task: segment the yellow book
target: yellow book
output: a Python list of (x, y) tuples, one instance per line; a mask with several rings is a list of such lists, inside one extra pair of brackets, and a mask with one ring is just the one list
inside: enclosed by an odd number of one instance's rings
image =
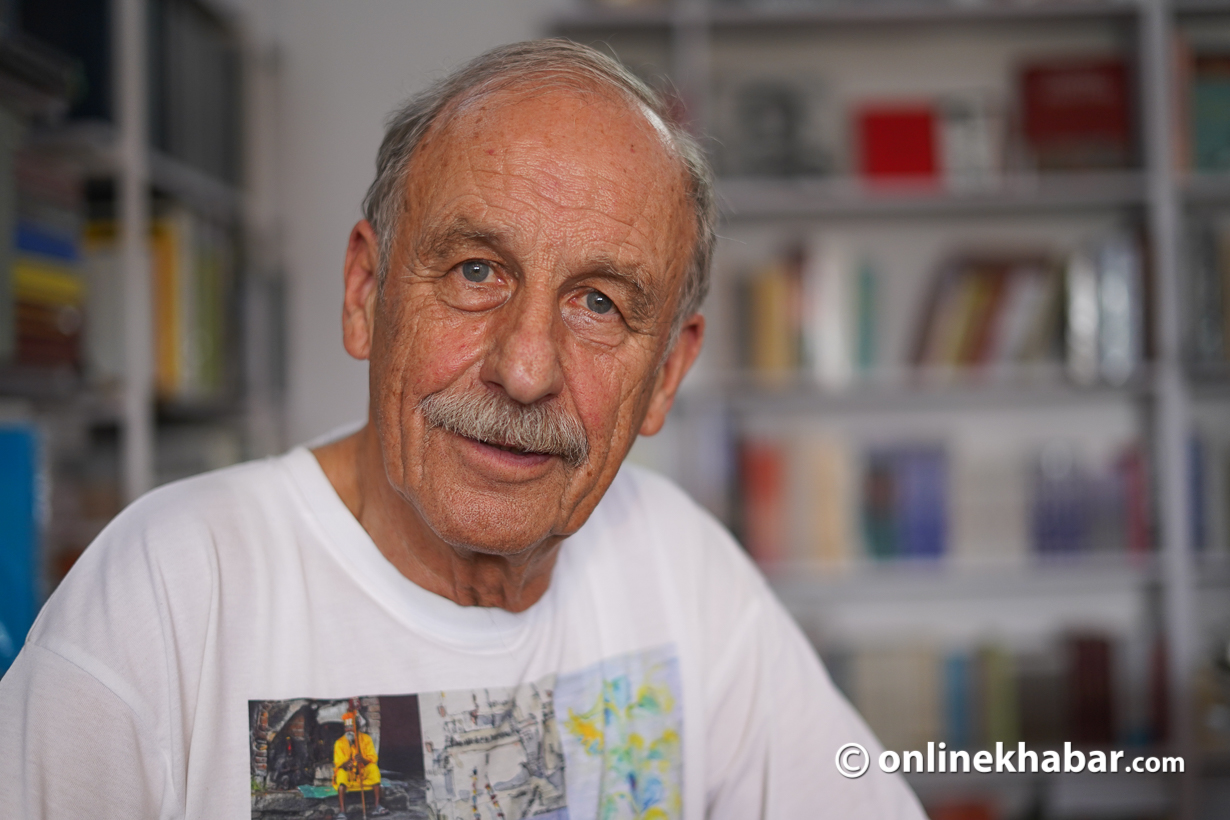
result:
[(783, 264), (776, 262), (766, 265), (757, 271), (750, 288), (752, 325), (751, 341), (752, 345), (752, 365), (758, 373), (776, 376), (785, 376), (796, 366), (796, 356), (792, 336), (790, 283)]
[(165, 397), (174, 395), (178, 391), (181, 369), (179, 340), (179, 305), (180, 301), (178, 268), (180, 255), (178, 233), (174, 222), (160, 218), (152, 224), (150, 243), (153, 292), (155, 372), (155, 384), (158, 395)]
[(810, 533), (808, 554), (804, 557), (826, 569), (831, 570), (847, 566), (853, 558), (852, 544), (856, 533), (853, 523), (854, 498), (852, 484), (853, 465), (848, 448), (838, 436), (826, 435), (809, 437), (802, 449), (806, 473), (805, 482), (808, 498), (805, 503)]
[(12, 284), (15, 299), (20, 302), (49, 306), (79, 306), (84, 302), (85, 292), (83, 279), (73, 268), (53, 263), (40, 258), (22, 255), (14, 260)]

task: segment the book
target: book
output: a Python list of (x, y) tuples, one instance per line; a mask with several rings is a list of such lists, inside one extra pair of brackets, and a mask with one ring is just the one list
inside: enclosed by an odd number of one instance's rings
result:
[(997, 645), (988, 645), (980, 648), (975, 655), (975, 673), (977, 677), (977, 717), (980, 741), (979, 748), (994, 748), (996, 743), (1002, 742), (1007, 746), (1015, 746), (1020, 738), (1020, 720), (1015, 663), (1014, 657), (1007, 648)]
[(1030, 550), (1028, 518), (1029, 500), (1028, 468), (1024, 455), (1013, 450), (980, 443), (976, 446), (958, 446), (953, 449), (952, 469), (952, 553), (954, 560), (967, 564), (988, 563), (1023, 565)]
[(1114, 384), (1123, 384), (1135, 373), (1143, 357), (1144, 336), (1142, 260), (1140, 250), (1132, 237), (1122, 233), (1113, 233), (1087, 243), (1070, 257), (1066, 273), (1067, 314), (1066, 319), (1067, 371), (1076, 383), (1088, 384), (1099, 380)]
[(121, 262), (116, 235), (116, 223), (111, 220), (91, 220), (86, 224), (82, 237), (82, 268), (86, 289), (85, 362), (87, 377), (94, 385), (117, 386), (124, 376), (123, 320), (124, 314), (124, 299)]
[(942, 447), (922, 444), (870, 448), (865, 457), (861, 516), (866, 553), (873, 558), (937, 558), (945, 552), (948, 538), (948, 483), (946, 455)]
[(1098, 267), (1098, 373), (1103, 380), (1112, 384), (1123, 384), (1134, 374), (1143, 357), (1144, 324), (1142, 291), (1143, 283), (1141, 252), (1132, 237), (1123, 233), (1113, 233), (1100, 242), (1097, 253)]
[(14, 237), (18, 207), (13, 165), (13, 159), (23, 135), (23, 123), (15, 114), (0, 105), (0, 364), (9, 363), (15, 357), (17, 335), (15, 302), (12, 291), (11, 276)]
[(800, 315), (802, 298), (800, 274), (798, 264), (788, 259), (776, 259), (761, 265), (754, 273), (747, 286), (750, 323), (750, 365), (756, 373), (781, 379), (799, 368), (801, 340)]
[(749, 438), (742, 441), (739, 447), (739, 469), (742, 503), (742, 542), (755, 561), (766, 566), (782, 561), (788, 554), (786, 457), (782, 447), (778, 442), (763, 438)]
[(1045, 253), (1008, 254), (964, 253), (948, 257), (938, 268), (915, 335), (912, 363), (923, 370), (944, 372), (994, 370), (1003, 371), (1014, 365), (1052, 358), (1060, 333), (1055, 321), (1057, 296), (1055, 267)]
[(1047, 59), (1025, 65), (1019, 76), (1023, 132), (1035, 164), (1041, 170), (1082, 170), (1126, 167), (1131, 161), (1133, 149), (1131, 95), (1127, 63), (1117, 55)]
[(155, 350), (155, 386), (161, 399), (198, 400), (219, 398), (226, 390), (228, 377), (228, 329), (232, 321), (227, 310), (234, 281), (234, 257), (226, 231), (183, 206), (172, 204), (152, 223), (150, 244), (152, 264)]
[(782, 76), (740, 76), (721, 77), (715, 82), (713, 123), (717, 145), (716, 164), (723, 175), (791, 176), (820, 174), (832, 169), (830, 153), (822, 146), (820, 136), (825, 104), (825, 83), (816, 77)]
[(76, 69), (73, 86), (75, 92), (69, 112), (71, 118), (81, 120), (112, 121), (114, 104), (112, 81), (113, 60), (112, 47), (112, 3), (107, 0), (18, 0), (16, 7), (17, 24), (22, 31), (71, 58)]
[(941, 686), (941, 663), (938, 653), (927, 647), (905, 646), (863, 648), (854, 652), (851, 661), (850, 677), (854, 704), (886, 749), (926, 751), (928, 742), (933, 742), (942, 735), (944, 710)]
[(1112, 679), (1112, 649), (1110, 640), (1100, 635), (1078, 635), (1069, 636), (1066, 642), (1067, 670), (1067, 699), (1068, 708), (1067, 733), (1074, 745), (1106, 747), (1115, 742), (1115, 689)]
[(831, 239), (812, 242), (807, 248), (803, 263), (804, 307), (802, 321), (804, 360), (817, 384), (829, 390), (841, 390), (849, 386), (854, 375), (855, 349), (861, 334), (875, 331), (862, 329), (861, 322), (874, 323), (874, 284), (868, 286), (867, 294), (851, 286), (851, 255), (841, 242)]
[(1198, 53), (1192, 56), (1190, 64), (1188, 128), (1190, 135), (1192, 165), (1197, 171), (1216, 172), (1230, 170), (1230, 54), (1210, 53)]
[(957, 190), (985, 187), (993, 183), (999, 175), (1003, 148), (1003, 119), (997, 107), (983, 94), (946, 94), (937, 101), (940, 135), (941, 164), (944, 181), (949, 188)]
[(39, 536), (38, 515), (39, 436), (33, 426), (22, 424), (2, 424), (0, 428), (0, 675), (7, 671), (22, 646), (38, 610)]
[(1223, 298), (1225, 283), (1217, 225), (1211, 220), (1200, 220), (1189, 226), (1187, 242), (1188, 274), (1185, 280), (1188, 309), (1187, 340), (1188, 354), (1196, 365), (1219, 365), (1226, 359), (1225, 335), (1227, 331)]
[(1065, 737), (1066, 718), (1063, 708), (1065, 700), (1065, 669), (1063, 655), (1052, 646), (1046, 646), (1019, 653), (1015, 657), (1021, 740), (1034, 749), (1061, 748)]
[(84, 322), (85, 290), (81, 275), (79, 241), (81, 192), (79, 176), (66, 162), (26, 149), (15, 152), (12, 168), (16, 191), (14, 220), (10, 227), (7, 297), (10, 301), (13, 324), (12, 363), (35, 368), (78, 371), (81, 364), (81, 333)]
[(802, 507), (802, 547), (798, 558), (825, 569), (835, 569), (847, 566), (854, 557), (856, 534), (853, 522), (855, 506), (852, 455), (844, 439), (836, 435), (814, 435), (806, 438), (800, 447), (790, 448), (801, 463), (799, 485), (802, 495), (798, 505)]
[(1034, 466), (1031, 511), (1031, 540), (1035, 551), (1040, 554), (1063, 554), (1081, 552), (1087, 547), (1089, 503), (1083, 465), (1071, 446), (1058, 442), (1052, 442), (1043, 448), (1038, 455)]
[(864, 181), (873, 185), (906, 183), (932, 185), (939, 181), (940, 165), (937, 113), (934, 105), (929, 102), (867, 102), (857, 108), (854, 115), (859, 174)]
[(205, 5), (193, 0), (155, 0), (150, 5), (151, 51), (150, 121), (153, 144), (158, 150), (212, 177), (232, 184), (241, 181), (241, 72), (238, 40), (225, 22)]
[(944, 738), (950, 748), (956, 750), (973, 748), (974, 736), (974, 717), (971, 712), (972, 694), (971, 659), (968, 653), (961, 651), (954, 651), (944, 658), (943, 680), (944, 702)]

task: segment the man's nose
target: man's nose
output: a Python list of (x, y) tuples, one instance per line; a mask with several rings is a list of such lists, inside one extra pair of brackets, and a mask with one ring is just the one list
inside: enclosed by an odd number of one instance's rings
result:
[(559, 320), (553, 296), (545, 293), (537, 294), (522, 291), (519, 298), (502, 308), (492, 330), (495, 337), (483, 367), (482, 378), (486, 383), (500, 386), (511, 399), (527, 405), (560, 393), (564, 387), (558, 338)]

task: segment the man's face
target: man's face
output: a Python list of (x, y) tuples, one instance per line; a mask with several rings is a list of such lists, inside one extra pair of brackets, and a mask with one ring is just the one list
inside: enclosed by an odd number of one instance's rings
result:
[[(474, 103), (424, 141), (407, 175), (407, 215), (398, 227), (384, 289), (371, 308), (370, 365), (372, 411), (389, 481), (439, 537), (454, 546), (507, 556), (580, 528), (610, 484), (638, 431), (657, 432), (676, 386), (699, 347), (700, 320), (688, 324), (684, 340), (660, 367), (696, 230), (681, 171), (644, 115), (604, 95), (553, 90), (543, 93), (503, 92)], [(543, 409), (577, 424), (588, 447), (584, 459), (507, 449), (508, 440), (472, 438), (430, 423), (421, 402), (432, 397)]]

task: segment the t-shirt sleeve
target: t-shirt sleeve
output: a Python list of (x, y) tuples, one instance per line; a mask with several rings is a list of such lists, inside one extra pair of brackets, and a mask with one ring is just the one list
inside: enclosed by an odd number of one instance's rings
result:
[[(707, 702), (709, 733), (707, 756), (711, 762), (708, 815), (711, 820), (781, 819), (802, 817), (838, 820), (926, 820), (920, 804), (900, 776), (881, 773), (874, 762), (882, 749), (875, 737), (831, 681), (806, 637), (767, 589), (746, 607), (709, 681)], [(867, 772), (858, 778), (846, 778), (836, 768), (837, 751), (847, 743), (859, 743), (871, 757)]]
[(7, 724), (0, 734), (0, 760), (4, 763), (0, 782), (0, 803), (6, 815), (34, 820), (77, 817), (106, 818), (163, 818), (173, 816), (169, 767), (145, 721), (121, 697), (77, 665), (49, 649), (28, 643), (0, 682), (0, 712)]
[[(807, 639), (768, 590), (744, 611), (710, 680), (707, 701), (709, 733), (707, 757), (711, 762), (707, 817), (711, 820), (781, 819), (802, 817), (838, 820), (926, 820), (920, 804), (900, 776), (881, 773), (874, 762), (882, 749), (878, 741), (831, 681)], [(837, 771), (837, 751), (847, 743), (859, 743), (871, 757), (867, 772), (858, 778), (848, 778)]]

